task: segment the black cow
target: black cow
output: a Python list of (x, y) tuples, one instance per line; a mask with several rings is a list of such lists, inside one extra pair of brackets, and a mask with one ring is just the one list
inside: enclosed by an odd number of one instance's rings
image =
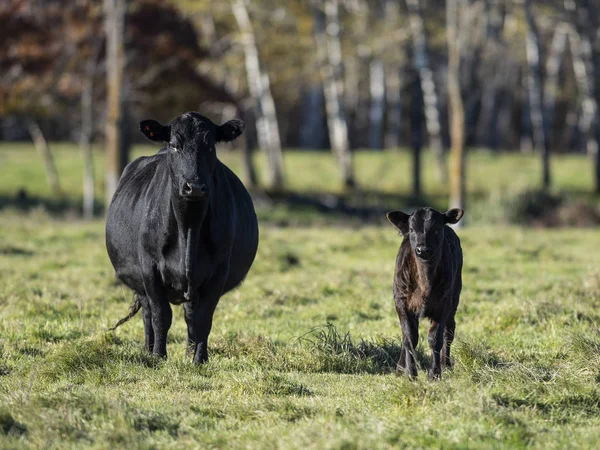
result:
[(106, 229), (106, 243), (109, 256), (118, 278), (134, 291), (135, 298), (129, 315), (120, 321), (117, 326), (129, 319), (142, 307), (146, 350), (165, 357), (167, 334), (172, 322), (171, 304), (183, 303), (188, 332), (188, 344), (195, 363), (200, 364), (208, 360), (207, 345), (215, 308), (221, 296), (241, 283), (252, 265), (258, 247), (258, 223), (251, 198), (239, 178), (216, 157), (215, 143), (235, 140), (244, 130), (244, 122), (234, 119), (219, 126), (196, 112), (188, 112), (164, 126), (153, 120), (142, 121), (139, 128), (148, 139), (168, 144), (153, 156), (138, 158), (126, 167), (108, 210)]
[(455, 316), (462, 286), (462, 274), (463, 256), (459, 238), (447, 224), (456, 224), (464, 214), (463, 209), (451, 209), (445, 213), (441, 213), (431, 208), (419, 208), (410, 215), (398, 211), (388, 212), (387, 219), (399, 229), (404, 237), (397, 256), (393, 290), (396, 308), (402, 329), (403, 339), (400, 359), (398, 363), (398, 370), (403, 371), (411, 377), (417, 377), (417, 372), (414, 352), (418, 342), (418, 321), (421, 315), (431, 320), (428, 339), (432, 354), (432, 362), (429, 372), (429, 379), (440, 378), (442, 366), (451, 366), (450, 348), (455, 332)]

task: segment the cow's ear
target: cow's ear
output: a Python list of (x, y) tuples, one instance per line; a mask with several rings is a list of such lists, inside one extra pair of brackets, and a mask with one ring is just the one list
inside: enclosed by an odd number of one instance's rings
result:
[(462, 218), (464, 214), (464, 210), (457, 208), (453, 209), (451, 209), (444, 213), (444, 219), (445, 223), (450, 224), (455, 224)]
[(234, 140), (243, 133), (245, 129), (245, 125), (243, 121), (236, 119), (227, 122), (217, 128), (217, 133), (216, 142), (230, 142)]
[(407, 236), (409, 229), (409, 221), (410, 215), (405, 214), (401, 211), (391, 211), (386, 214), (387, 219), (398, 229), (403, 236)]
[(156, 121), (152, 120), (145, 120), (140, 123), (140, 131), (150, 140), (158, 142), (168, 142), (170, 139), (170, 135), (171, 127), (168, 125), (163, 125)]

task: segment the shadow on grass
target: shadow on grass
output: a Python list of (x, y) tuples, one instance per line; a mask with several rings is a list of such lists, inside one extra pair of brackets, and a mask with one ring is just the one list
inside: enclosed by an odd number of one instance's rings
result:
[[(51, 197), (31, 195), (23, 188), (19, 188), (13, 196), (5, 194), (0, 196), (0, 211), (8, 209), (13, 209), (27, 213), (37, 209), (42, 209), (51, 216), (56, 218), (73, 217), (77, 217), (82, 215), (82, 202), (81, 198), (67, 196), (65, 195), (58, 197)], [(94, 207), (95, 215), (100, 216), (104, 214), (104, 205), (96, 200)]]
[[(416, 197), (411, 195), (393, 194), (379, 191), (355, 189), (341, 194), (322, 192), (263, 191), (253, 190), (251, 194), (262, 221), (275, 223), (283, 227), (304, 222), (338, 222), (350, 218), (359, 223), (378, 223), (385, 220), (385, 213), (394, 209), (409, 209), (419, 206), (429, 205), (442, 209), (447, 201), (445, 196)], [(5, 194), (0, 196), (0, 211), (7, 209), (15, 209), (22, 212), (28, 212), (41, 208), (54, 218), (73, 217), (80, 217), (82, 213), (81, 198), (72, 196), (51, 197), (31, 195), (25, 188), (18, 188), (13, 195)], [(105, 205), (96, 201), (94, 207), (96, 216), (102, 216), (105, 212)], [(275, 209), (284, 210), (285, 214), (276, 215), (270, 214)]]
[[(363, 373), (382, 374), (396, 372), (396, 366), (400, 356), (401, 348), (400, 342), (385, 338), (380, 338), (374, 342), (361, 340), (357, 343), (353, 342), (350, 333), (340, 334), (332, 323), (328, 323), (323, 326), (315, 328), (299, 338), (300, 341), (309, 346), (320, 362), (320, 371), (324, 372), (347, 373)], [(429, 365), (429, 359), (419, 346), (416, 350), (419, 369), (422, 370)]]
[(399, 209), (410, 210), (420, 206), (432, 206), (439, 209), (445, 207), (446, 197), (441, 195), (416, 197), (411, 195), (390, 193), (381, 191), (353, 189), (342, 193), (332, 193), (317, 191), (296, 192), (283, 190), (265, 192), (253, 191), (252, 195), (257, 211), (262, 222), (273, 223), (279, 226), (288, 226), (312, 224), (327, 224), (331, 223), (347, 225), (372, 224), (380, 224), (386, 222), (385, 215), (389, 211)]

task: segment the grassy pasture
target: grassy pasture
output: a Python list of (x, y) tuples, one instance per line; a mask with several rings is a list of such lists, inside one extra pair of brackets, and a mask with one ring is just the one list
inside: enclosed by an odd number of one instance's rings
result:
[[(460, 231), (465, 258), (463, 295), (457, 316), (457, 337), (454, 348), (455, 368), (436, 383), (429, 382), (423, 369), (415, 383), (394, 374), (400, 335), (391, 295), (391, 281), (395, 255), (401, 239), (390, 226), (346, 226), (338, 220), (320, 222), (319, 226), (278, 227), (281, 215), (296, 213), (283, 207), (277, 215), (261, 207), (261, 241), (257, 260), (243, 287), (220, 300), (210, 341), (211, 362), (198, 369), (184, 356), (185, 328), (181, 307), (176, 307), (168, 344), (169, 360), (157, 360), (142, 351), (143, 327), (139, 316), (113, 333), (106, 330), (125, 314), (132, 295), (116, 281), (105, 251), (103, 220), (85, 221), (35, 208), (23, 213), (10, 200), (19, 186), (48, 206), (44, 178), (35, 154), (27, 147), (0, 150), (0, 305), (0, 448), (250, 448), (254, 449), (519, 448), (598, 448), (600, 441), (600, 233), (593, 229), (538, 230), (479, 224)], [(470, 193), (485, 196), (498, 187), (537, 182), (537, 161), (527, 157), (473, 154)], [(363, 185), (403, 198), (409, 185), (409, 159), (401, 153), (387, 152), (381, 155), (360, 154), (356, 165)], [(315, 158), (292, 152), (286, 160), (291, 185), (299, 191), (336, 191), (334, 166), (326, 153)], [(573, 193), (591, 187), (585, 159), (569, 157), (554, 163), (557, 187)], [(57, 149), (57, 161), (68, 205), (80, 195), (79, 155), (67, 147)], [(444, 192), (429, 168), (424, 179), (427, 193), (440, 201)], [(422, 369), (428, 367), (427, 322), (422, 321), (419, 351)]]

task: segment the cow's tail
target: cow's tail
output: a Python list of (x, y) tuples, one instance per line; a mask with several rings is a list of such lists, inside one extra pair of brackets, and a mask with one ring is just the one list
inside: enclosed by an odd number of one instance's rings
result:
[(129, 308), (129, 314), (125, 317), (119, 320), (115, 326), (109, 329), (109, 331), (113, 331), (118, 327), (124, 323), (128, 321), (137, 314), (141, 307), (142, 306), (140, 301), (138, 295), (134, 295), (134, 299)]

